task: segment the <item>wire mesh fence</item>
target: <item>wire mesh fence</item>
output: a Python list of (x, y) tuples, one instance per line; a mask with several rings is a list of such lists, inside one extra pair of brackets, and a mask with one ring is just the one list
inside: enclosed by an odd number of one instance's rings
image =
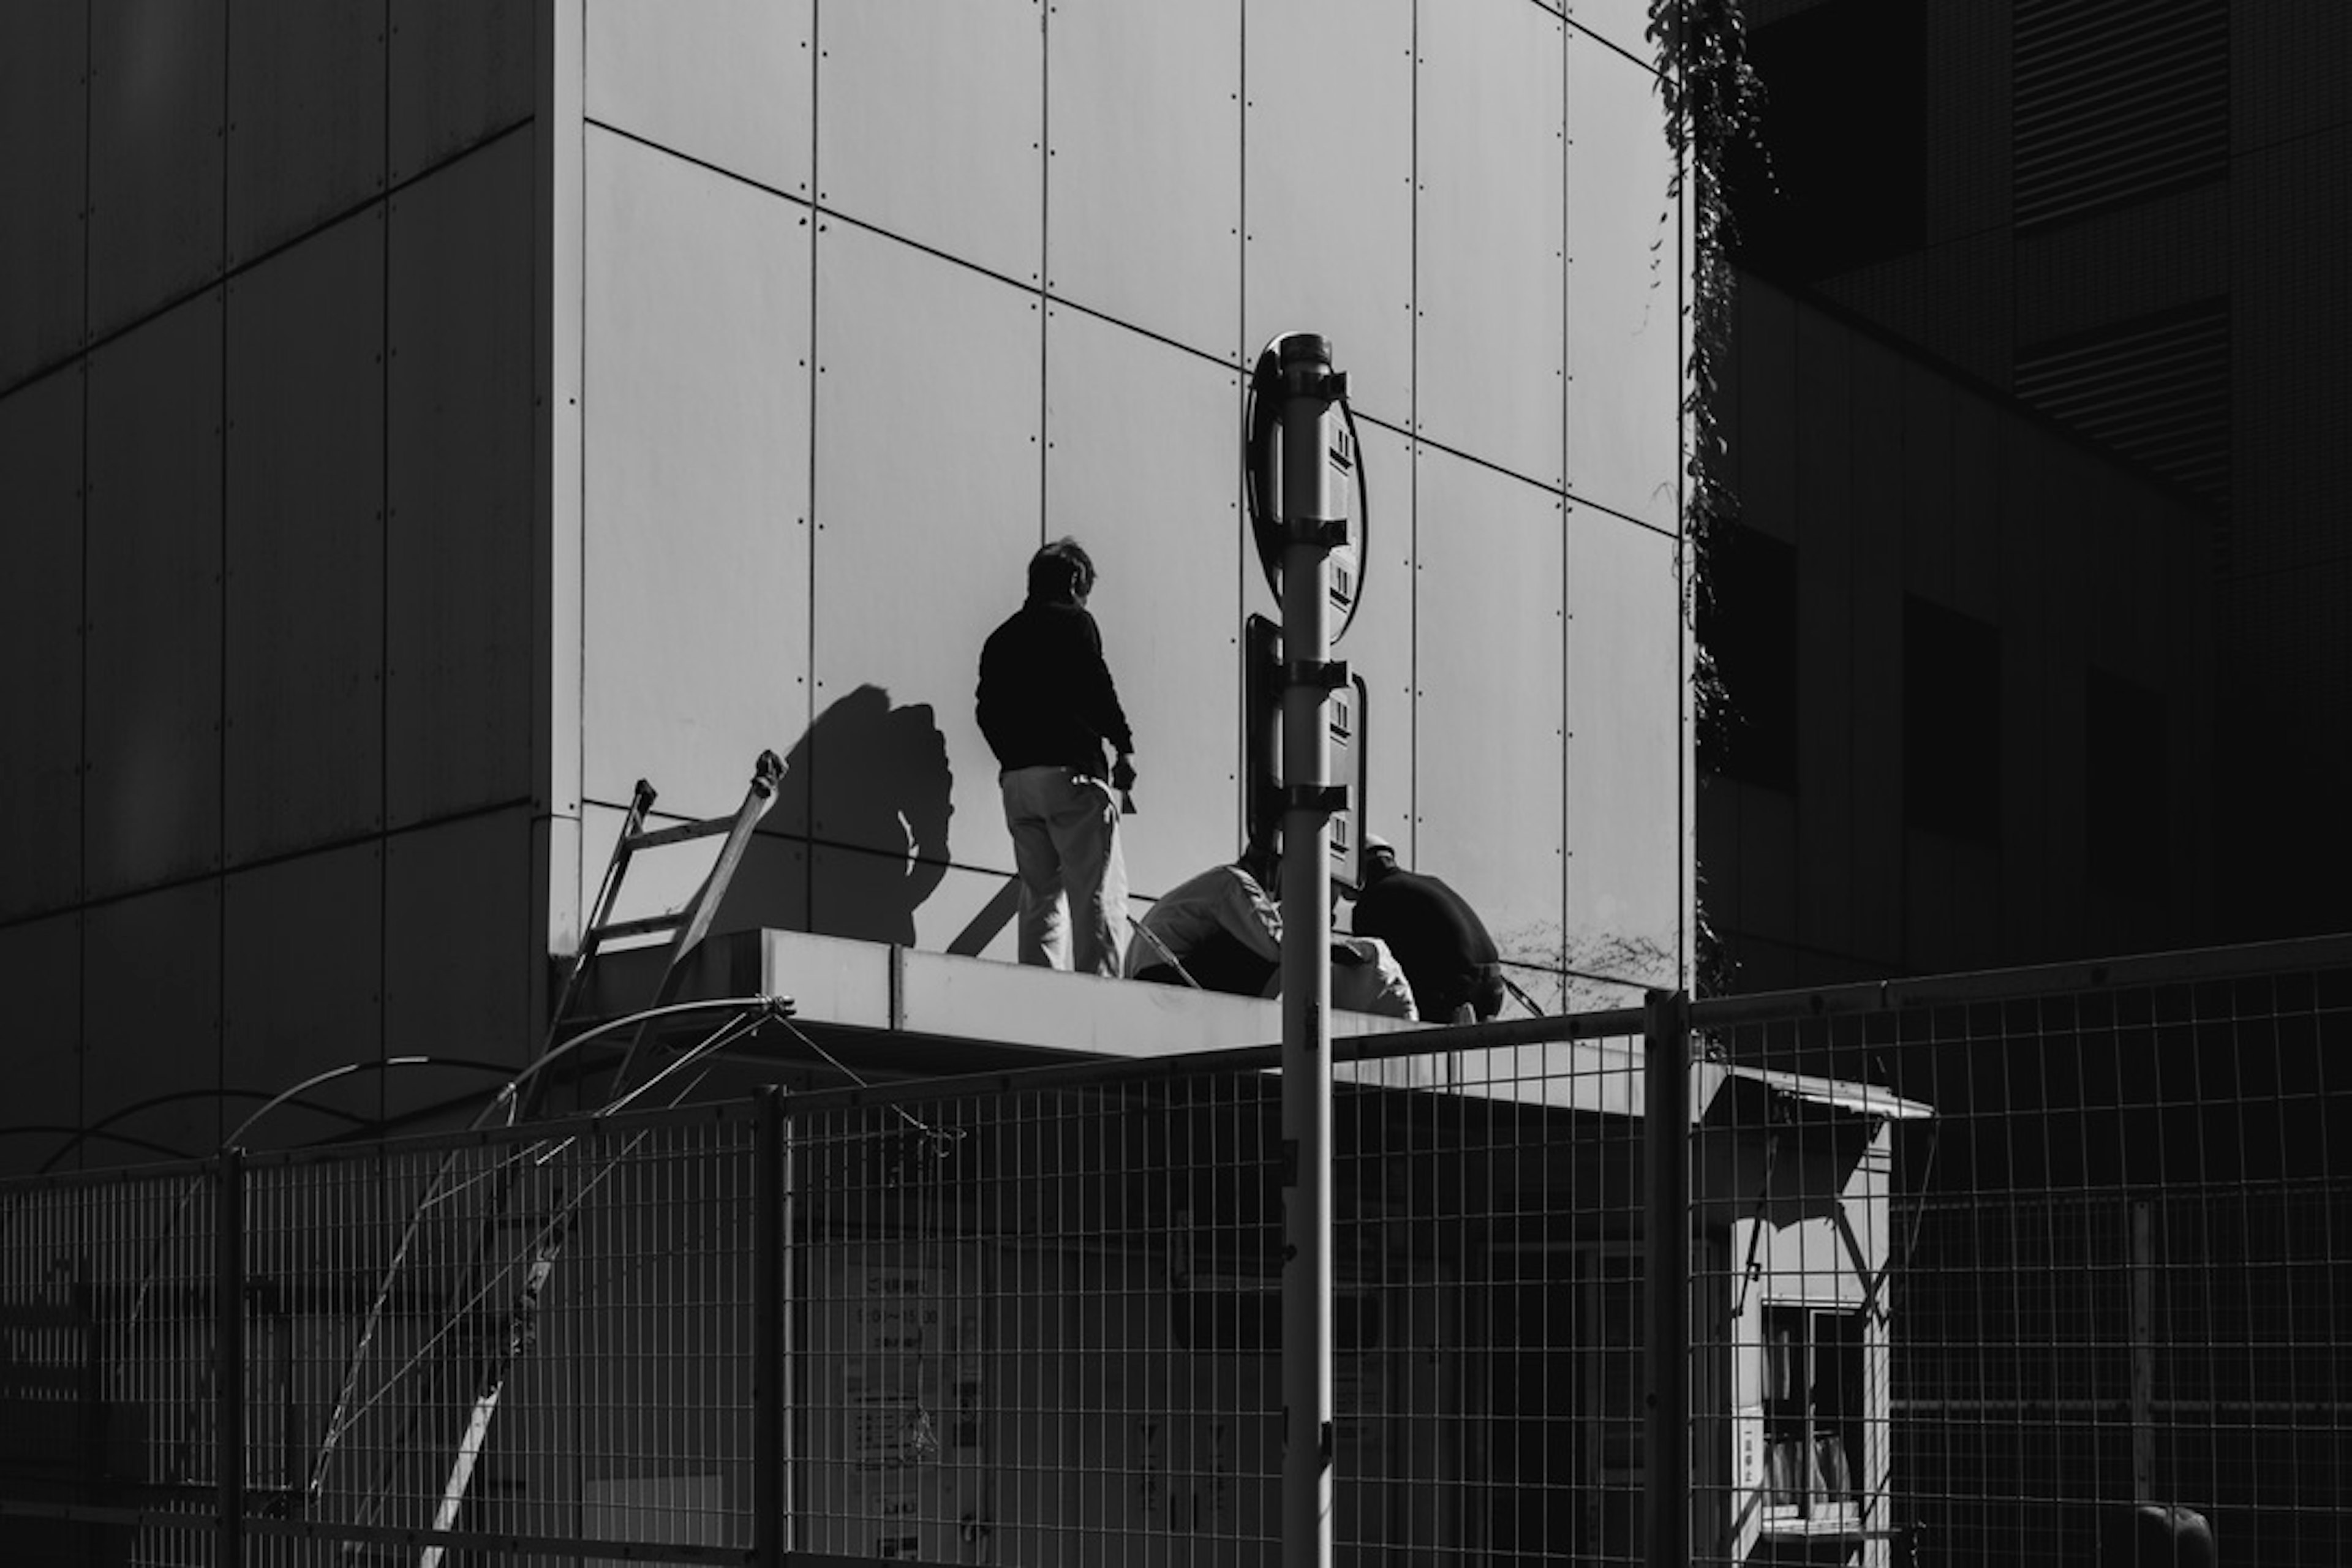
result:
[[(2352, 1562), (2352, 1233), (2344, 1157), (2352, 946), (2335, 942), (2062, 973), (2031, 973), (1383, 1036), (1342, 1052), (1334, 1084), (1332, 1339), (1337, 1555), (1346, 1563), (1585, 1562), (1696, 1562), (2137, 1563), (2125, 1533), (2210, 1531), (2226, 1563)], [(1022, 1564), (1271, 1563), (1279, 1559), (1284, 1142), (1275, 1053), (1259, 1049), (816, 1093), (320, 1151), (0, 1184), (0, 1521), (13, 1562), (128, 1564), (742, 1563), (851, 1558)]]
[[(1885, 1236), (1852, 1223), (1861, 1250), (1825, 1248), (1780, 1284), (1764, 1283), (1761, 1398), (1738, 1406), (1748, 1430), (1726, 1500), (1773, 1530), (1889, 1533), (1888, 1560), (1935, 1563), (2228, 1563), (2313, 1565), (2352, 1562), (2352, 948), (2340, 940), (1853, 989), (1812, 998), (1733, 999), (1692, 1009), (1705, 1047), (1743, 1065), (1877, 1083), (1934, 1110), (1932, 1117), (1893, 1121)], [(1872, 1468), (1839, 1466), (1861, 1439)], [(1790, 1232), (1763, 1226), (1768, 1257)]]

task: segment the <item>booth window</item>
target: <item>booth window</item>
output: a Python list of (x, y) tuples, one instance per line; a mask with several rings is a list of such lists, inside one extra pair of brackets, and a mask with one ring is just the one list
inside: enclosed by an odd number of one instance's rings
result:
[(1829, 1522), (1852, 1521), (1859, 1516), (1864, 1458), (1864, 1319), (1862, 1313), (1792, 1305), (1767, 1305), (1763, 1317), (1765, 1502), (1768, 1519)]

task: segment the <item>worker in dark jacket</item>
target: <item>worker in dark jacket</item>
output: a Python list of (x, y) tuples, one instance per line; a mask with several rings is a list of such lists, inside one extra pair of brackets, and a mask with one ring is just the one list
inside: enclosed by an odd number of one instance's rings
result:
[(1367, 835), (1362, 845), (1363, 871), (1351, 923), (1356, 934), (1380, 938), (1389, 945), (1408, 978), (1421, 1019), (1439, 1023), (1486, 1021), (1501, 1012), (1505, 996), (1497, 948), (1480, 917), (1449, 885), (1433, 876), (1402, 870), (1397, 866), (1393, 846), (1378, 835)]
[[(1029, 563), (1027, 600), (986, 639), (980, 662), (976, 718), (1001, 766), (1000, 785), (1021, 888), (1017, 949), (1021, 963), (1117, 976), (1126, 919), (1127, 884), (1118, 836), (1119, 796), (1134, 785), (1133, 740), (1103, 654), (1100, 632), (1086, 606), (1097, 577), (1090, 557), (1075, 541), (1066, 538), (1045, 544)], [(1115, 765), (1105, 768), (1105, 745), (1117, 754)]]

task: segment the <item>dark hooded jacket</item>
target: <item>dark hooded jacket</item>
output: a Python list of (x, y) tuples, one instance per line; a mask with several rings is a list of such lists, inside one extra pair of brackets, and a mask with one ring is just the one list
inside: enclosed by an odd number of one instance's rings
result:
[(977, 700), (977, 721), (1003, 769), (1063, 765), (1092, 777), (1107, 777), (1105, 742), (1120, 754), (1134, 751), (1131, 734), (1103, 655), (1100, 633), (1091, 615), (1078, 603), (1032, 599), (988, 637), (981, 656)]

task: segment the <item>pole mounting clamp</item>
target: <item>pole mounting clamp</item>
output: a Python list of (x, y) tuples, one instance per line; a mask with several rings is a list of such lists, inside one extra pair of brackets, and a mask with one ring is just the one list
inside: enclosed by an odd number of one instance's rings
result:
[(1349, 684), (1350, 675), (1346, 660), (1287, 660), (1283, 667), (1283, 682), (1289, 688), (1306, 688), (1327, 691), (1339, 689)]
[(1328, 552), (1343, 548), (1350, 543), (1349, 520), (1344, 516), (1332, 519), (1293, 517), (1286, 520), (1284, 525), (1284, 542), (1289, 545), (1305, 545)]
[(1326, 816), (1348, 809), (1350, 803), (1349, 786), (1342, 784), (1291, 785), (1284, 788), (1282, 795), (1285, 811), (1304, 810)]

